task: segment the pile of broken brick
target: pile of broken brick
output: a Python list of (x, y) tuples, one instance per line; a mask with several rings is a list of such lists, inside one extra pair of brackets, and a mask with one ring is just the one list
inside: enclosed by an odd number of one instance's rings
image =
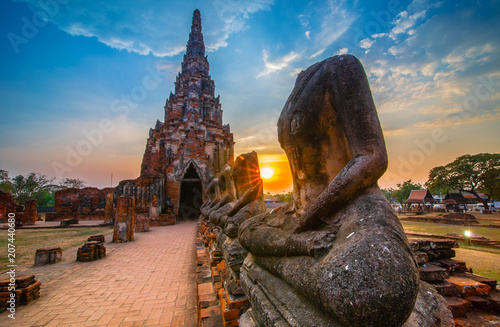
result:
[(198, 323), (199, 326), (222, 326), (226, 327), (239, 326), (239, 317), (249, 308), (249, 303), (248, 299), (244, 294), (237, 296), (228, 292), (226, 282), (228, 278), (228, 274), (225, 261), (216, 246), (218, 229), (210, 229), (207, 224), (199, 222), (199, 231), (196, 242), (197, 252), (197, 289)]
[(409, 241), (419, 266), (420, 279), (430, 283), (445, 299), (454, 317), (456, 326), (481, 326), (493, 320), (500, 320), (500, 293), (497, 289), (497, 284), (496, 280), (473, 274), (471, 268), (466, 266), (465, 262), (452, 259), (455, 255), (453, 248), (458, 248), (458, 244), (455, 240), (437, 239), (414, 239), (410, 238)]
[(77, 254), (77, 261), (83, 262), (92, 261), (103, 258), (106, 254), (106, 249), (104, 245), (104, 235), (93, 235), (88, 238), (88, 242), (86, 242), (83, 246), (78, 249)]
[[(13, 284), (10, 277), (7, 277), (0, 280), (0, 312), (1, 312), (10, 307), (12, 302), (16, 306), (25, 305), (31, 302), (40, 297), (40, 290), (41, 282), (37, 281), (34, 275), (30, 275), (26, 276), (21, 276), (15, 277), (15, 281)], [(12, 296), (11, 293), (15, 293), (15, 296)], [(11, 298), (15, 298), (15, 301), (12, 301)]]

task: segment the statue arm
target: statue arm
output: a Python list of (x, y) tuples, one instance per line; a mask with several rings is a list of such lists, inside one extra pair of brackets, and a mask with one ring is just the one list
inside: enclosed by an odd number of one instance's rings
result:
[(260, 178), (259, 181), (240, 198), (238, 200), (236, 204), (232, 209), (227, 215), (229, 216), (233, 216), (235, 214), (240, 210), (247, 204), (257, 199), (259, 195), (259, 193), (262, 193), (262, 181)]
[(329, 216), (342, 208), (354, 197), (370, 186), (375, 185), (387, 168), (387, 154), (380, 124), (367, 79), (362, 64), (354, 57), (345, 55), (343, 60), (335, 67), (331, 64), (326, 71), (329, 76), (325, 99), (338, 113), (340, 123), (344, 131), (348, 145), (351, 151), (352, 158), (321, 194), (305, 208), (304, 214), (300, 217), (298, 231), (303, 231), (313, 228), (321, 222), (321, 218)]

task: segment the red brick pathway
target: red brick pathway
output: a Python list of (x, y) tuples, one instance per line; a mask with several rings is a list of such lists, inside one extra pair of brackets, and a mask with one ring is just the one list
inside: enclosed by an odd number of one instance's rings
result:
[(196, 310), (195, 251), (196, 222), (185, 222), (173, 226), (159, 227), (152, 227), (148, 233), (136, 233), (134, 242), (117, 244), (109, 243), (110, 237), (106, 237), (107, 256), (103, 259), (91, 262), (76, 262), (76, 249), (64, 251), (62, 262), (42, 267), (18, 267), (18, 274), (35, 274), (42, 283), (41, 298), (28, 305), (17, 308), (15, 320), (9, 319), (6, 312), (0, 314), (0, 326), (109, 326), (197, 326)]

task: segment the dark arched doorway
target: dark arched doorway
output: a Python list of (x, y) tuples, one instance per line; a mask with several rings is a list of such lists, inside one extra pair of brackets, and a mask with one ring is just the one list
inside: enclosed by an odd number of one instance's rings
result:
[(202, 187), (202, 181), (193, 164), (191, 163), (185, 173), (181, 182), (180, 186), (179, 201), (179, 205), (178, 216), (179, 220), (193, 220), (198, 219), (200, 212), (200, 208), (202, 204), (203, 200)]

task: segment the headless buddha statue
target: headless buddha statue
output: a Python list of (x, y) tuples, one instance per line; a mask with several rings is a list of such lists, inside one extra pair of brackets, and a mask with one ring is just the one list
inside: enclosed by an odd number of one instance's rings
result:
[[(272, 307), (281, 313), (279, 319), (271, 314), (260, 323), (284, 326), (307, 325), (307, 318), (317, 326), (402, 326), (412, 313), (419, 289), (418, 270), (403, 229), (395, 213), (376, 183), (386, 170), (388, 161), (384, 139), (366, 75), (360, 62), (353, 55), (334, 56), (312, 66), (298, 76), (295, 86), (283, 109), (278, 122), (279, 141), (288, 158), (293, 178), (293, 202), (243, 221), (239, 229), (239, 242), (251, 253), (242, 268), (242, 282), (247, 289), (253, 306), (270, 308), (266, 301), (277, 298)], [(263, 297), (258, 301), (251, 300), (258, 283)], [(280, 319), (288, 320), (288, 324), (277, 324)], [(312, 303), (303, 307), (295, 302)]]

